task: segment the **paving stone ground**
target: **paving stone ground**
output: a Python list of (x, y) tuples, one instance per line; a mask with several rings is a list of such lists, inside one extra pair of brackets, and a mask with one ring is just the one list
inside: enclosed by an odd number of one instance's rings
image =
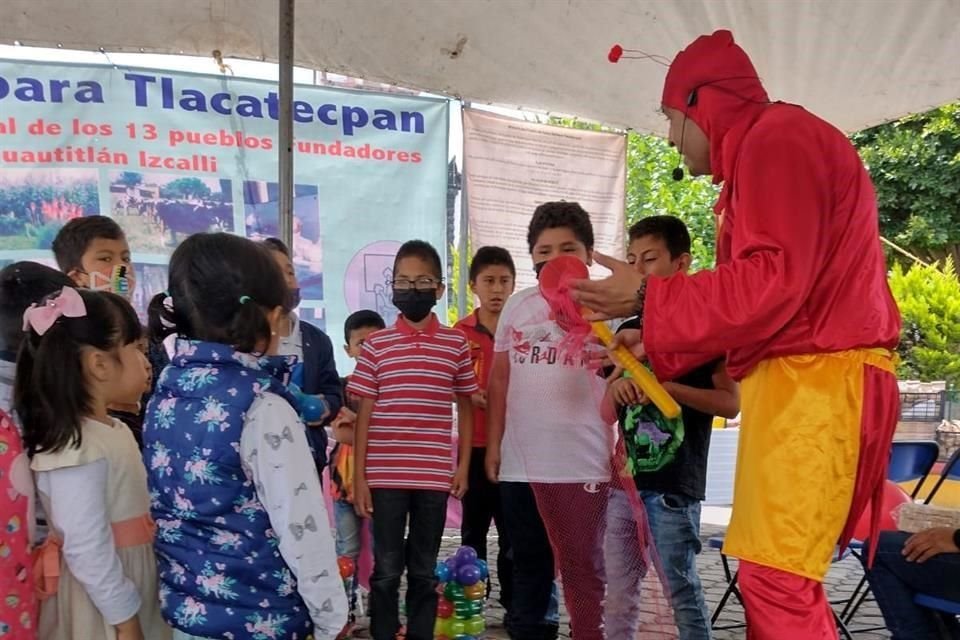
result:
[[(709, 610), (713, 613), (727, 586), (719, 552), (709, 548), (706, 543), (707, 539), (723, 532), (723, 528), (705, 525), (702, 530), (704, 549), (698, 558), (698, 568), (704, 587)], [(831, 602), (848, 600), (864, 573), (857, 558), (849, 557), (834, 564), (826, 580), (826, 585)], [(489, 640), (509, 638), (502, 625), (503, 610), (496, 604), (496, 587), (486, 610), (488, 628), (483, 638)], [(852, 630), (883, 626), (882, 618), (874, 602), (868, 601), (860, 610), (851, 626)], [(719, 628), (743, 623), (743, 610), (732, 597), (725, 607), (717, 623)], [(440, 557), (445, 557), (455, 551), (459, 544), (459, 533), (451, 530), (446, 532)], [(736, 629), (716, 630), (713, 635), (715, 640), (732, 640), (746, 638), (745, 630), (741, 627)], [(854, 633), (857, 640), (877, 640), (891, 637), (886, 631)], [(561, 638), (569, 638), (569, 618), (561, 606)], [(492, 537), (488, 542), (488, 553), (495, 558), (496, 540)], [(367, 637), (361, 630), (356, 637)], [(839, 611), (843, 605), (834, 606)], [(496, 576), (494, 572), (493, 579), (496, 586)], [(495, 563), (490, 568), (495, 572)]]

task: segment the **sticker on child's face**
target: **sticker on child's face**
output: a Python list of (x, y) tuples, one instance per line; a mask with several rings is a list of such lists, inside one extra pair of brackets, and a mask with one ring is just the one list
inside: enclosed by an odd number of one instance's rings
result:
[(135, 279), (131, 268), (125, 265), (115, 265), (108, 275), (95, 270), (89, 274), (89, 288), (98, 291), (106, 291), (115, 293), (129, 299), (132, 294), (135, 283)]

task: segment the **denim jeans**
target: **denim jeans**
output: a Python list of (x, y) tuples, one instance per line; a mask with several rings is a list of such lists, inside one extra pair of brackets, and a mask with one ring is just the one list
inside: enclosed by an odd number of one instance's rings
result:
[[(656, 549), (665, 572), (680, 640), (710, 640), (711, 626), (701, 583), (696, 568), (696, 555), (702, 550), (699, 538), (700, 518), (700, 502), (683, 495), (641, 491), (640, 495), (648, 518)], [(619, 489), (612, 489), (609, 497), (605, 551), (605, 562), (607, 578), (607, 599), (605, 605), (605, 627), (608, 638), (631, 638), (636, 635), (640, 621), (641, 583), (647, 569), (638, 540), (638, 526), (627, 494)]]
[(487, 537), (492, 520), (495, 524), (497, 532), (498, 552), (496, 562), (500, 593), (500, 604), (509, 612), (512, 595), (512, 581), (513, 575), (512, 552), (504, 523), (499, 487), (487, 478), (484, 467), (486, 449), (474, 447), (472, 451), (469, 469), (469, 488), (462, 500), (463, 512), (461, 531), (462, 544), (474, 548), (480, 559), (487, 560)]
[[(392, 489), (373, 489), (371, 493), (373, 502), (374, 566), (370, 592), (371, 633), (374, 640), (393, 640), (400, 627), (398, 595), (403, 572), (406, 567), (407, 579), (406, 610), (408, 640), (432, 640), (438, 599), (435, 570), (445, 522), (448, 493), (439, 491)], [(409, 520), (409, 531), (405, 539)]]
[[(918, 592), (938, 598), (960, 602), (960, 553), (937, 555), (923, 563), (909, 562), (902, 556), (902, 550), (910, 534), (901, 532), (882, 532), (879, 537), (874, 565), (866, 574), (871, 588), (893, 640), (919, 640), (934, 639), (942, 637), (938, 628), (938, 618), (945, 624), (952, 638), (960, 638), (960, 628), (955, 621), (914, 604), (913, 599)], [(866, 549), (863, 558), (868, 558)]]
[[(356, 566), (361, 548), (361, 537), (362, 527), (369, 526), (369, 522), (357, 515), (353, 504), (345, 500), (335, 500), (333, 503), (336, 534), (335, 541), (336, 553), (338, 557), (350, 557)], [(356, 609), (357, 577), (356, 574), (351, 582), (347, 595), (349, 604), (352, 612)]]
[(559, 621), (559, 610), (558, 592), (555, 580), (555, 564), (549, 541), (532, 488), (528, 483), (512, 482), (499, 483), (506, 530), (510, 539), (513, 558), (513, 593), (505, 625), (512, 640), (553, 640), (558, 637)]
[(338, 557), (349, 557), (355, 560), (359, 556), (361, 543), (361, 529), (364, 519), (357, 515), (352, 503), (345, 500), (335, 500), (333, 504), (336, 533), (336, 553)]

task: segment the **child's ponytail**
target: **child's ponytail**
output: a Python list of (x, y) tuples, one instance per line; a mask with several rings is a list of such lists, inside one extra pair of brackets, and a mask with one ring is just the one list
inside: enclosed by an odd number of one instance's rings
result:
[(169, 305), (171, 301), (169, 294), (165, 291), (155, 295), (149, 303), (147, 310), (148, 319), (147, 330), (150, 341), (156, 344), (160, 344), (170, 335), (177, 332), (175, 320), (173, 312)]
[(287, 289), (283, 275), (267, 249), (247, 239), (227, 233), (200, 233), (191, 236), (178, 246), (170, 260), (168, 279), (169, 300), (154, 299), (151, 305), (151, 334), (164, 335), (164, 329), (154, 328), (163, 321), (175, 326), (173, 330), (167, 329), (166, 335), (172, 332), (189, 339), (227, 344), (242, 352), (253, 353), (270, 343), (272, 330), (267, 314), (278, 307), (282, 308), (287, 296)]

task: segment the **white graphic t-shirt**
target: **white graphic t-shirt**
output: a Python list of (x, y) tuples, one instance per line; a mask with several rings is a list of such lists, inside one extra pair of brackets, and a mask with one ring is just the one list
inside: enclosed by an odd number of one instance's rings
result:
[(605, 380), (587, 367), (582, 355), (565, 353), (560, 348), (564, 333), (551, 318), (550, 308), (535, 286), (510, 297), (499, 322), (495, 342), (495, 353), (508, 352), (510, 367), (505, 426), (501, 449), (500, 481), (509, 482), (576, 483), (609, 482), (614, 434), (613, 426), (604, 422), (600, 409), (605, 389)]

